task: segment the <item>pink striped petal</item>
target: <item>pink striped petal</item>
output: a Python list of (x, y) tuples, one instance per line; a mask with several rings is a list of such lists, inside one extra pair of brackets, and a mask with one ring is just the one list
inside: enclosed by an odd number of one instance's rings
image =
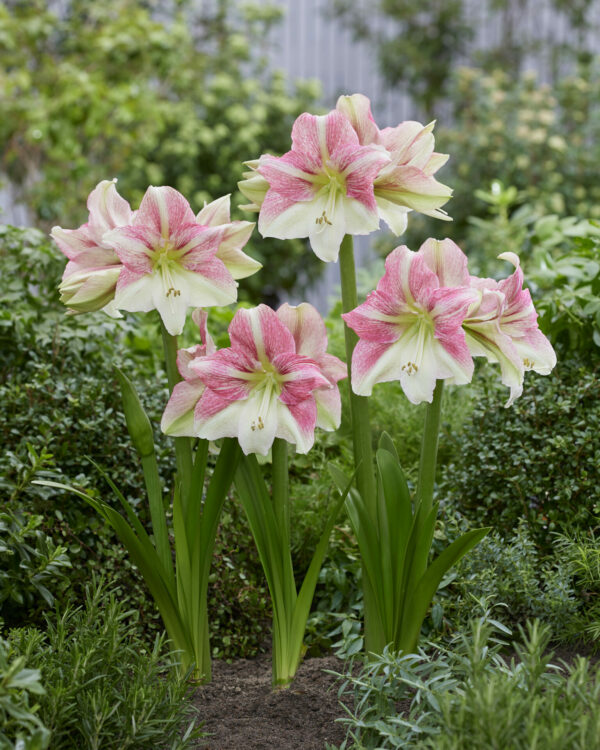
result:
[(306, 455), (314, 443), (314, 431), (317, 421), (317, 405), (312, 397), (293, 405), (287, 406), (278, 403), (278, 423), (276, 436), (294, 444), (298, 453)]
[(151, 273), (153, 266), (150, 258), (156, 239), (155, 233), (143, 226), (136, 225), (118, 228), (112, 230), (104, 235), (104, 241), (112, 247), (123, 264), (130, 270), (138, 274)]
[(288, 406), (300, 402), (309, 397), (315, 389), (323, 387), (327, 388), (331, 386), (330, 382), (321, 372), (316, 362), (305, 357), (291, 353), (277, 355), (273, 361), (273, 365), (283, 378), (282, 390), (279, 399)]
[(161, 430), (166, 434), (178, 436), (194, 436), (194, 410), (205, 388), (201, 381), (196, 380), (192, 382), (183, 381), (176, 384), (161, 419)]
[(341, 421), (341, 398), (339, 388), (335, 387), (318, 389), (314, 392), (314, 396), (317, 408), (317, 417), (316, 426), (328, 431), (332, 431), (339, 428)]
[(274, 311), (262, 303), (256, 308), (249, 310), (241, 309), (237, 311), (229, 327), (229, 333), (231, 341), (233, 347), (242, 351), (249, 357), (259, 361), (272, 361), (277, 355), (295, 351), (295, 344), (292, 334), (278, 318)]
[(397, 126), (385, 128), (380, 131), (379, 141), (389, 152), (393, 153), (393, 157), (394, 163), (398, 164), (405, 163), (407, 159), (407, 154), (411, 145), (423, 130), (423, 125), (415, 121), (404, 121)]
[(435, 273), (439, 280), (440, 286), (453, 287), (470, 287), (470, 277), (467, 267), (468, 261), (467, 257), (460, 248), (451, 239), (437, 240), (430, 237), (419, 249), (418, 254), (422, 255), (428, 268)]
[(378, 142), (379, 136), (379, 130), (375, 122), (371, 112), (370, 102), (368, 98), (361, 94), (356, 94), (349, 96), (340, 96), (335, 107), (338, 111), (345, 115), (356, 132), (361, 145), (367, 145)]
[(327, 335), (324, 321), (316, 309), (307, 302), (294, 307), (285, 302), (276, 312), (277, 316), (290, 331), (294, 339), (297, 353), (317, 360), (325, 353), (327, 346)]
[(266, 155), (260, 159), (258, 171), (268, 182), (271, 189), (284, 198), (294, 201), (309, 201), (313, 199), (317, 189), (314, 180), (315, 173), (305, 166), (305, 159), (292, 151), (279, 158)]
[(50, 233), (61, 251), (66, 257), (72, 260), (79, 256), (95, 250), (97, 247), (97, 243), (91, 233), (86, 223), (77, 229), (64, 229), (59, 226), (53, 227)]
[(134, 218), (134, 213), (125, 199), (120, 196), (115, 187), (117, 179), (101, 181), (88, 197), (87, 206), (90, 214), (89, 223), (95, 233), (100, 237), (105, 232), (117, 227), (131, 224)]
[(173, 188), (165, 186), (159, 187), (150, 186), (147, 190), (142, 200), (134, 222), (136, 226), (143, 226), (150, 232), (160, 237), (167, 238), (176, 230), (184, 224), (195, 224), (196, 220), (188, 202), (183, 195)]

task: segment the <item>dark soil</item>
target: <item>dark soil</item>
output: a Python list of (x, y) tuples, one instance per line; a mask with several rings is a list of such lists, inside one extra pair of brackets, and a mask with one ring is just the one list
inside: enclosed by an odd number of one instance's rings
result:
[(213, 663), (213, 679), (211, 683), (198, 689), (195, 701), (200, 713), (199, 718), (205, 722), (203, 729), (209, 736), (196, 747), (206, 750), (324, 750), (326, 743), (339, 745), (345, 737), (344, 726), (334, 721), (345, 713), (337, 698), (338, 685), (335, 677), (323, 671), (328, 669), (340, 673), (343, 669), (343, 662), (334, 657), (312, 658), (302, 663), (290, 688), (273, 690), (271, 686), (271, 666), (269, 654), (250, 660), (242, 659), (230, 664), (217, 661)]

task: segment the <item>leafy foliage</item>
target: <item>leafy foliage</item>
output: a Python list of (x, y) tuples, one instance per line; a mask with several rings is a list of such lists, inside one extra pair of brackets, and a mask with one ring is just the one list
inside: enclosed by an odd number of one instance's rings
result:
[[(386, 83), (391, 87), (403, 86), (422, 107), (428, 119), (432, 119), (435, 105), (445, 92), (454, 62), (466, 50), (468, 41), (473, 37), (473, 29), (465, 13), (462, 0), (450, 0), (445, 2), (416, 0), (400, 3), (387, 0), (363, 6), (351, 0), (332, 0), (332, 11), (350, 27), (357, 38), (367, 39), (377, 52), (379, 67)], [(385, 17), (385, 26), (371, 23), (375, 13)]]
[(133, 613), (98, 584), (87, 588), (84, 607), (66, 609), (47, 619), (46, 633), (31, 629), (13, 630), (10, 635), (11, 651), (41, 672), (46, 691), (40, 698), (39, 717), (52, 732), (52, 747), (61, 750), (103, 748), (107, 749), (168, 747), (181, 750), (192, 747), (198, 732), (190, 718), (193, 710), (186, 699), (190, 685), (175, 674), (175, 655), (164, 655), (164, 638), (158, 636), (150, 649), (133, 634), (130, 624)]
[[(280, 153), (288, 150), (292, 121), (302, 112), (312, 107), (319, 89), (315, 83), (297, 84), (292, 93), (282, 75), (266, 70), (266, 57), (253, 52), (263, 48), (268, 32), (281, 13), (272, 5), (222, 0), (207, 9), (190, 0), (163, 3), (138, 0), (114, 0), (92, 5), (86, 0), (74, 0), (56, 12), (46, 2), (15, 0), (0, 6), (0, 68), (3, 118), (0, 124), (0, 164), (37, 220), (45, 225), (77, 226), (86, 220), (84, 197), (101, 180), (118, 176), (120, 191), (136, 208), (148, 184), (170, 185), (184, 193), (197, 212), (204, 202), (235, 191), (245, 160), (256, 158), (265, 151)], [(304, 242), (270, 241), (248, 244), (248, 253), (264, 264), (263, 273), (242, 282), (240, 291), (248, 298), (258, 300), (265, 289), (275, 296), (279, 290), (302, 286), (322, 270), (314, 255), (306, 251)], [(285, 253), (286, 263), (275, 262)]]
[(39, 528), (44, 520), (41, 516), (25, 516), (20, 512), (2, 511), (0, 515), (0, 614), (6, 622), (16, 624), (21, 618), (10, 618), (14, 611), (24, 609), (31, 613), (40, 606), (40, 598), (50, 607), (55, 599), (48, 586), (54, 587), (58, 583), (65, 587), (65, 568), (71, 567), (65, 548), (57, 545)]
[(546, 652), (551, 630), (535, 621), (529, 622), (512, 645), (516, 655), (508, 662), (500, 653), (511, 633), (498, 622), (488, 617), (472, 622), (469, 631), (457, 636), (449, 648), (413, 654), (396, 654), (387, 648), (382, 655), (372, 657), (356, 676), (348, 672), (340, 690), (349, 692), (354, 697), (354, 710), (347, 709), (349, 716), (342, 720), (348, 725), (349, 735), (342, 748), (413, 748), (443, 750), (502, 748), (525, 750), (535, 746), (581, 750), (596, 746), (600, 724), (600, 667), (579, 656), (572, 664), (553, 661), (553, 654)]
[(50, 733), (37, 716), (39, 705), (30, 703), (45, 692), (41, 683), (39, 670), (27, 668), (25, 657), (12, 654), (9, 642), (0, 638), (0, 746), (8, 750), (46, 750), (50, 740)]
[(472, 388), (475, 392), (474, 407), (461, 432), (450, 438), (451, 460), (444, 466), (440, 476), (439, 497), (462, 512), (473, 523), (490, 524), (499, 530), (510, 531), (523, 519), (527, 520), (534, 541), (543, 551), (552, 548), (552, 531), (589, 527), (600, 510), (596, 471), (600, 449), (600, 398), (597, 359), (575, 358), (560, 360), (551, 376), (526, 378), (523, 395), (508, 409), (501, 408), (507, 394), (496, 379), (475, 376)]
[(212, 655), (216, 658), (232, 659), (238, 657), (251, 658), (263, 649), (269, 632), (270, 600), (256, 549), (239, 503), (231, 499), (226, 501), (216, 542), (208, 593), (209, 621)]
[(494, 531), (465, 557), (457, 567), (454, 579), (439, 592), (433, 615), (439, 630), (443, 622), (455, 630), (466, 626), (478, 602), (487, 607), (496, 607), (495, 617), (511, 628), (535, 617), (550, 627), (556, 640), (566, 641), (581, 632), (581, 618), (587, 605), (576, 579), (574, 567), (568, 560), (567, 543), (564, 552), (545, 557), (538, 552), (525, 523), (521, 523), (513, 534), (504, 536)]
[[(554, 87), (539, 82), (533, 74), (524, 74), (516, 78), (501, 69), (489, 74), (477, 69), (464, 68), (457, 71), (451, 93), (453, 105), (453, 126), (439, 131), (435, 144), (439, 150), (451, 154), (443, 180), (454, 187), (454, 197), (447, 208), (454, 221), (449, 230), (457, 241), (462, 241), (467, 233), (468, 216), (485, 211), (483, 204), (473, 204), (472, 191), (474, 185), (485, 186), (496, 180), (517, 190), (521, 201), (531, 205), (540, 216), (548, 213), (593, 218), (600, 218), (600, 190), (596, 177), (599, 149), (600, 116), (597, 107), (599, 82), (596, 63), (579, 70), (577, 75), (562, 78)], [(467, 250), (478, 251), (472, 243)]]

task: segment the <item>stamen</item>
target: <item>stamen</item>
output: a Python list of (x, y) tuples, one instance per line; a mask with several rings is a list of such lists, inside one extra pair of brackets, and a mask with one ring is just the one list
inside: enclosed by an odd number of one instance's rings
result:
[(528, 358), (524, 358), (523, 362), (524, 366), (530, 369), (534, 369), (533, 368), (536, 363)]
[(402, 366), (401, 370), (410, 376), (417, 373), (419, 368), (417, 364), (409, 361)]

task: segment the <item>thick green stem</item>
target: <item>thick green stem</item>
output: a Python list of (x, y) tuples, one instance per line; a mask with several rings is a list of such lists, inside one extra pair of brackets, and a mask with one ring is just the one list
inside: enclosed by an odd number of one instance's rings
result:
[(422, 507), (422, 518), (425, 518), (432, 508), (437, 456), (444, 380), (437, 380), (434, 391), (432, 403), (428, 405), (425, 420), (422, 442), (417, 490), (417, 498)]
[(284, 549), (289, 550), (290, 531), (289, 490), (288, 461), (288, 449), (287, 442), (281, 438), (276, 438), (273, 443), (272, 450), (272, 495), (275, 514), (278, 526), (281, 536), (284, 541)]
[[(354, 455), (354, 462), (357, 469), (357, 484), (358, 490), (364, 501), (368, 514), (376, 525), (377, 515), (376, 483), (373, 462), (372, 439), (369, 412), (368, 398), (359, 396), (354, 393), (351, 386), (351, 366), (352, 354), (359, 337), (344, 323), (345, 342)], [(340, 272), (343, 312), (348, 312), (357, 307), (358, 300), (352, 235), (345, 235), (340, 250)], [(377, 652), (382, 650), (382, 633), (380, 616), (372, 589), (367, 583), (367, 577), (363, 567), (364, 627), (366, 652)]]
[[(353, 330), (344, 324), (347, 366), (348, 370), (348, 382), (355, 464), (358, 468), (357, 475), (357, 483), (358, 489), (366, 504), (373, 518), (376, 513), (376, 486), (373, 465), (372, 439), (370, 423), (368, 398), (359, 396), (352, 391), (351, 382), (351, 364), (352, 354), (358, 338)], [(342, 242), (340, 250), (340, 272), (343, 312), (348, 312), (356, 307), (358, 303), (353, 245), (353, 239), (351, 235), (346, 235)]]
[[(192, 478), (193, 464), (190, 437), (175, 437), (176, 462), (181, 492), (182, 505), (184, 516), (187, 516), (191, 478)], [(181, 380), (176, 364), (177, 352), (177, 337), (168, 333), (161, 320), (161, 327), (169, 389), (171, 393), (176, 384)]]

